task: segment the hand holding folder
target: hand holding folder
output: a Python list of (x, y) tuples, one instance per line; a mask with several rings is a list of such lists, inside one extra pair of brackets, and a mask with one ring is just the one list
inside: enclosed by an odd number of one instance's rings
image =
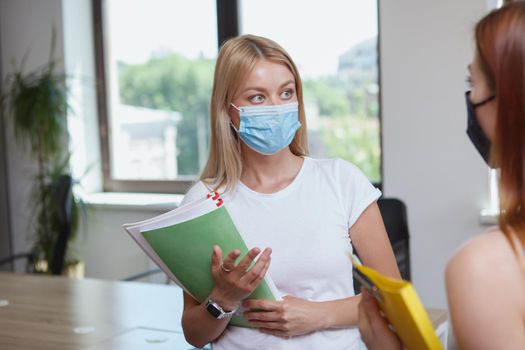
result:
[[(211, 272), (211, 258), (214, 244), (220, 246), (223, 252), (229, 252), (238, 248), (243, 256), (248, 252), (247, 246), (232, 220), (222, 199), (218, 194), (215, 194), (188, 204), (156, 217), (144, 221), (123, 226), (149, 257), (177, 284), (196, 300), (202, 303), (207, 299), (214, 286), (214, 282)], [(279, 294), (271, 278), (267, 275), (247, 298), (252, 299), (280, 300)], [(239, 310), (238, 315), (232, 317), (230, 324), (236, 326), (249, 327), (248, 322), (240, 316), (242, 310)]]
[(372, 268), (360, 264), (358, 260), (353, 257), (352, 262), (354, 267), (353, 274), (354, 278), (359, 281), (362, 285), (377, 301), (381, 309), (399, 337), (406, 349), (411, 350), (442, 350), (443, 348), (438, 338), (426, 311), (422, 305), (418, 296), (411, 283), (407, 281), (388, 278)]

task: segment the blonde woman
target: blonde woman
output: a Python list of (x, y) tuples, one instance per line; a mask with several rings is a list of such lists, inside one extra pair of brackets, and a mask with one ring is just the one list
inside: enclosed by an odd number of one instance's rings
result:
[[(291, 58), (279, 45), (268, 39), (251, 35), (246, 35), (229, 40), (221, 48), (216, 64), (211, 103), (211, 137), (209, 158), (200, 181), (191, 188), (184, 199), (184, 203), (204, 197), (211, 189), (220, 192), (235, 223), (248, 241), (257, 245), (241, 258), (238, 250), (223, 253), (218, 246), (213, 249), (211, 270), (216, 284), (208, 300), (201, 304), (185, 293), (182, 324), (186, 340), (198, 348), (212, 341), (213, 349), (354, 349), (359, 337), (356, 327), (359, 296), (354, 295), (349, 254), (355, 247), (365, 263), (392, 277), (400, 277), (376, 202), (380, 194), (354, 165), (338, 159), (316, 160), (308, 157), (307, 134), (300, 76)], [(266, 273), (270, 274), (283, 297), (283, 301), (244, 300), (255, 288)], [(229, 316), (242, 304), (246, 311), (242, 314), (252, 324), (253, 329), (228, 326)], [(247, 271), (248, 266), (259, 255), (256, 264)]]

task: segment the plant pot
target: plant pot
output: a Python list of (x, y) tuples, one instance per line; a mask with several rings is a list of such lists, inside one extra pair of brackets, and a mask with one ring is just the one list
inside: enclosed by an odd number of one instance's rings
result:
[[(85, 262), (76, 262), (72, 263), (67, 263), (61, 275), (67, 277), (80, 279), (84, 278), (85, 274)], [(43, 260), (38, 260), (35, 265), (35, 271), (38, 273), (49, 274), (47, 261)]]
[(72, 278), (80, 279), (84, 278), (85, 274), (85, 263), (83, 262), (77, 262), (75, 263), (71, 263), (66, 266), (62, 274), (63, 275)]

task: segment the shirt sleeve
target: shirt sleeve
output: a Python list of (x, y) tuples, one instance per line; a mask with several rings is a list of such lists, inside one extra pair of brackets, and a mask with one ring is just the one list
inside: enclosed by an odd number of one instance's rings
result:
[(340, 179), (342, 188), (344, 189), (343, 194), (347, 198), (343, 198), (348, 215), (348, 226), (349, 230), (353, 226), (365, 209), (378, 199), (382, 194), (380, 190), (374, 187), (368, 179), (358, 167), (351, 163), (340, 159)]

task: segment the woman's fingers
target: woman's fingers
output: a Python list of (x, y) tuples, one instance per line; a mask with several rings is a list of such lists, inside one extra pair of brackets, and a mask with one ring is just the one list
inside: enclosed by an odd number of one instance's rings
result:
[(263, 311), (276, 311), (280, 310), (281, 304), (281, 302), (277, 301), (266, 300), (258, 299), (252, 299), (248, 300), (243, 301), (243, 307), (246, 309), (251, 309)]
[(271, 249), (267, 248), (261, 255), (260, 259), (250, 268), (250, 266), (261, 251), (258, 247), (250, 250), (242, 257), (237, 265), (234, 264), (241, 254), (241, 250), (237, 249), (230, 252), (223, 261), (221, 258), (222, 254), (221, 247), (214, 245), (211, 260), (211, 270), (215, 285), (212, 294), (218, 299), (233, 303), (238, 303), (250, 295), (257, 286), (268, 270), (270, 262)]
[[(235, 263), (241, 253), (239, 249), (235, 249), (229, 253), (222, 263), (222, 267), (218, 263), (221, 259), (222, 251), (219, 246), (214, 246), (212, 258), (212, 266), (219, 266), (225, 272), (236, 271), (239, 276), (244, 276), (255, 258), (259, 255), (260, 249), (256, 247), (251, 249), (247, 253), (236, 266)], [(263, 270), (271, 252), (271, 248), (266, 248), (257, 263), (249, 270), (252, 271), (255, 267), (255, 270), (250, 274), (250, 278), (246, 278), (249, 282), (257, 277), (259, 273)]]
[(381, 315), (379, 307), (377, 303), (370, 293), (366, 289), (362, 288), (362, 307), (360, 307), (362, 314), (366, 319), (369, 324), (376, 322), (382, 323), (386, 322)]
[(235, 263), (236, 259), (240, 256), (240, 251), (239, 249), (235, 249), (229, 253), (222, 263), (222, 270), (225, 272), (232, 271), (235, 267)]
[(271, 258), (270, 254), (272, 252), (270, 248), (266, 248), (261, 255), (258, 260), (254, 265), (254, 266), (241, 278), (251, 285), (255, 284), (255, 285), (259, 283), (266, 273), (268, 269), (270, 264)]
[(220, 268), (220, 264), (222, 263), (222, 252), (221, 248), (217, 245), (214, 245), (213, 248), (211, 259), (211, 268), (212, 272), (218, 272), (216, 271)]
[(267, 262), (265, 264), (262, 268), (253, 278), (249, 283), (249, 286), (254, 289), (257, 287), (257, 286), (265, 276), (270, 266), (271, 262), (271, 258), (268, 258)]
[(221, 260), (222, 252), (220, 247), (214, 245), (211, 264), (212, 266), (212, 273), (218, 287), (224, 292), (233, 296), (244, 298), (255, 289), (265, 275), (269, 267), (271, 258), (270, 257), (271, 251), (270, 247), (265, 249), (256, 263), (250, 268), (254, 260), (262, 251), (258, 248), (253, 248), (249, 250), (236, 266), (235, 263), (241, 254), (240, 250), (236, 249), (230, 252), (223, 261)]
[(236, 268), (236, 270), (240, 276), (243, 276), (246, 272), (250, 265), (260, 252), (259, 248), (255, 247), (255, 248), (250, 249), (246, 255), (242, 258)]
[(381, 316), (380, 309), (375, 299), (367, 292), (363, 290), (362, 293), (363, 297), (359, 305), (358, 314), (358, 327), (361, 334), (361, 337), (369, 349), (382, 349), (380, 350), (392, 349), (399, 350), (403, 348), (402, 343), (394, 332), (389, 328), (387, 320)]
[(366, 290), (363, 287), (361, 294), (362, 294), (362, 298), (359, 304), (358, 309), (358, 328), (363, 338), (367, 338), (370, 337), (370, 321), (368, 312), (368, 308), (371, 307), (370, 302), (370, 297)]
[[(251, 322), (276, 322), (280, 315), (276, 312), (270, 311), (246, 311), (243, 313), (243, 317), (247, 320)], [(268, 327), (271, 328), (275, 328), (273, 327)]]

